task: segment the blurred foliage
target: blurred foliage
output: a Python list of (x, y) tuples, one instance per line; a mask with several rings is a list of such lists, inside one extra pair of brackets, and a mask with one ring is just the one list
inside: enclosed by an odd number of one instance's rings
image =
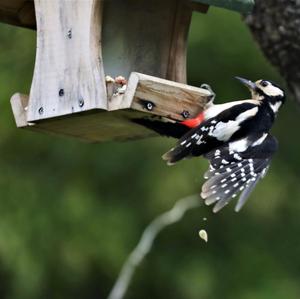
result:
[[(29, 92), (34, 62), (35, 42), (35, 32), (1, 24), (0, 39), (0, 212), (0, 298), (18, 299), (29, 298), (105, 298), (114, 281), (123, 262), (135, 245), (144, 228), (154, 217), (170, 208), (180, 197), (199, 192), (203, 173), (208, 163), (201, 158), (183, 162), (174, 167), (168, 168), (159, 157), (175, 142), (171, 139), (157, 138), (121, 143), (85, 144), (77, 141), (24, 131), (16, 129), (8, 100), (15, 91)], [(300, 243), (300, 208), (299, 161), (300, 143), (296, 130), (300, 128), (299, 111), (293, 100), (289, 98), (278, 119), (273, 131), (280, 141), (280, 149), (266, 178), (260, 183), (243, 210), (238, 214), (233, 211), (233, 203), (214, 216), (209, 206), (189, 212), (183, 221), (169, 228), (160, 235), (153, 250), (139, 269), (126, 298), (144, 298), (202, 299), (209, 298), (262, 299), (300, 298), (300, 261), (299, 257)], [(283, 84), (277, 73), (262, 56), (238, 14), (220, 9), (211, 9), (207, 15), (194, 13), (190, 34), (188, 56), (188, 73), (189, 83), (198, 86), (204, 82), (211, 84), (217, 93), (219, 102), (248, 97), (248, 91), (232, 78), (237, 75), (253, 79), (266, 78)], [(203, 227), (208, 231), (209, 239), (207, 245), (199, 239), (197, 231)], [(203, 217), (209, 218), (204, 223)]]

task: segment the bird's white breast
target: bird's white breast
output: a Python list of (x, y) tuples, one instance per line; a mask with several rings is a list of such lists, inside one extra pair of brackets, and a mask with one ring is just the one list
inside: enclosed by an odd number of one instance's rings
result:
[(269, 103), (269, 104), (271, 108), (275, 114), (277, 113), (279, 109), (282, 104), (283, 103), (279, 101), (274, 104)]

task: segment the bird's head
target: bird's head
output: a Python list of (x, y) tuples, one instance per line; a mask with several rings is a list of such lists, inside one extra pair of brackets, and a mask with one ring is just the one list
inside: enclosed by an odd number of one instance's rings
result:
[(269, 104), (272, 110), (276, 113), (285, 100), (285, 93), (280, 87), (273, 83), (269, 81), (265, 80), (257, 80), (255, 83), (250, 80), (239, 77), (235, 78), (244, 84), (244, 85), (248, 87), (251, 93), (252, 97), (252, 99), (260, 101), (267, 101)]

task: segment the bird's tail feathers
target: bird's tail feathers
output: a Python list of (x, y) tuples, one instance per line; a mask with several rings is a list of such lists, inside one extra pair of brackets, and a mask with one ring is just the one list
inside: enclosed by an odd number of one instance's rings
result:
[(171, 149), (162, 156), (162, 159), (166, 161), (168, 165), (173, 165), (177, 162), (183, 159), (189, 154), (189, 150), (185, 147), (181, 146), (177, 146)]

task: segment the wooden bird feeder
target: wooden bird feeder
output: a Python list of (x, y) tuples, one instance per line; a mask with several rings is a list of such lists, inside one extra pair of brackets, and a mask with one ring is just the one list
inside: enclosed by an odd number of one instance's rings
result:
[[(122, 140), (148, 136), (154, 133), (130, 120), (152, 116), (164, 117), (174, 121), (181, 121), (188, 117), (193, 117), (204, 108), (210, 94), (207, 90), (186, 85), (186, 48), (188, 32), (193, 9), (206, 13), (209, 4), (217, 5), (246, 12), (252, 5), (253, 0), (233, 0), (229, 1), (215, 0), (192, 1), (186, 0), (112, 0), (108, 1), (92, 0), (0, 0), (0, 21), (37, 30), (37, 47), (34, 74), (29, 96), (16, 93), (10, 100), (17, 126), (26, 129), (49, 132), (74, 137), (93, 142), (108, 140)], [(112, 77), (122, 76), (127, 79), (127, 85), (119, 87), (118, 83), (106, 78), (106, 74)]]

